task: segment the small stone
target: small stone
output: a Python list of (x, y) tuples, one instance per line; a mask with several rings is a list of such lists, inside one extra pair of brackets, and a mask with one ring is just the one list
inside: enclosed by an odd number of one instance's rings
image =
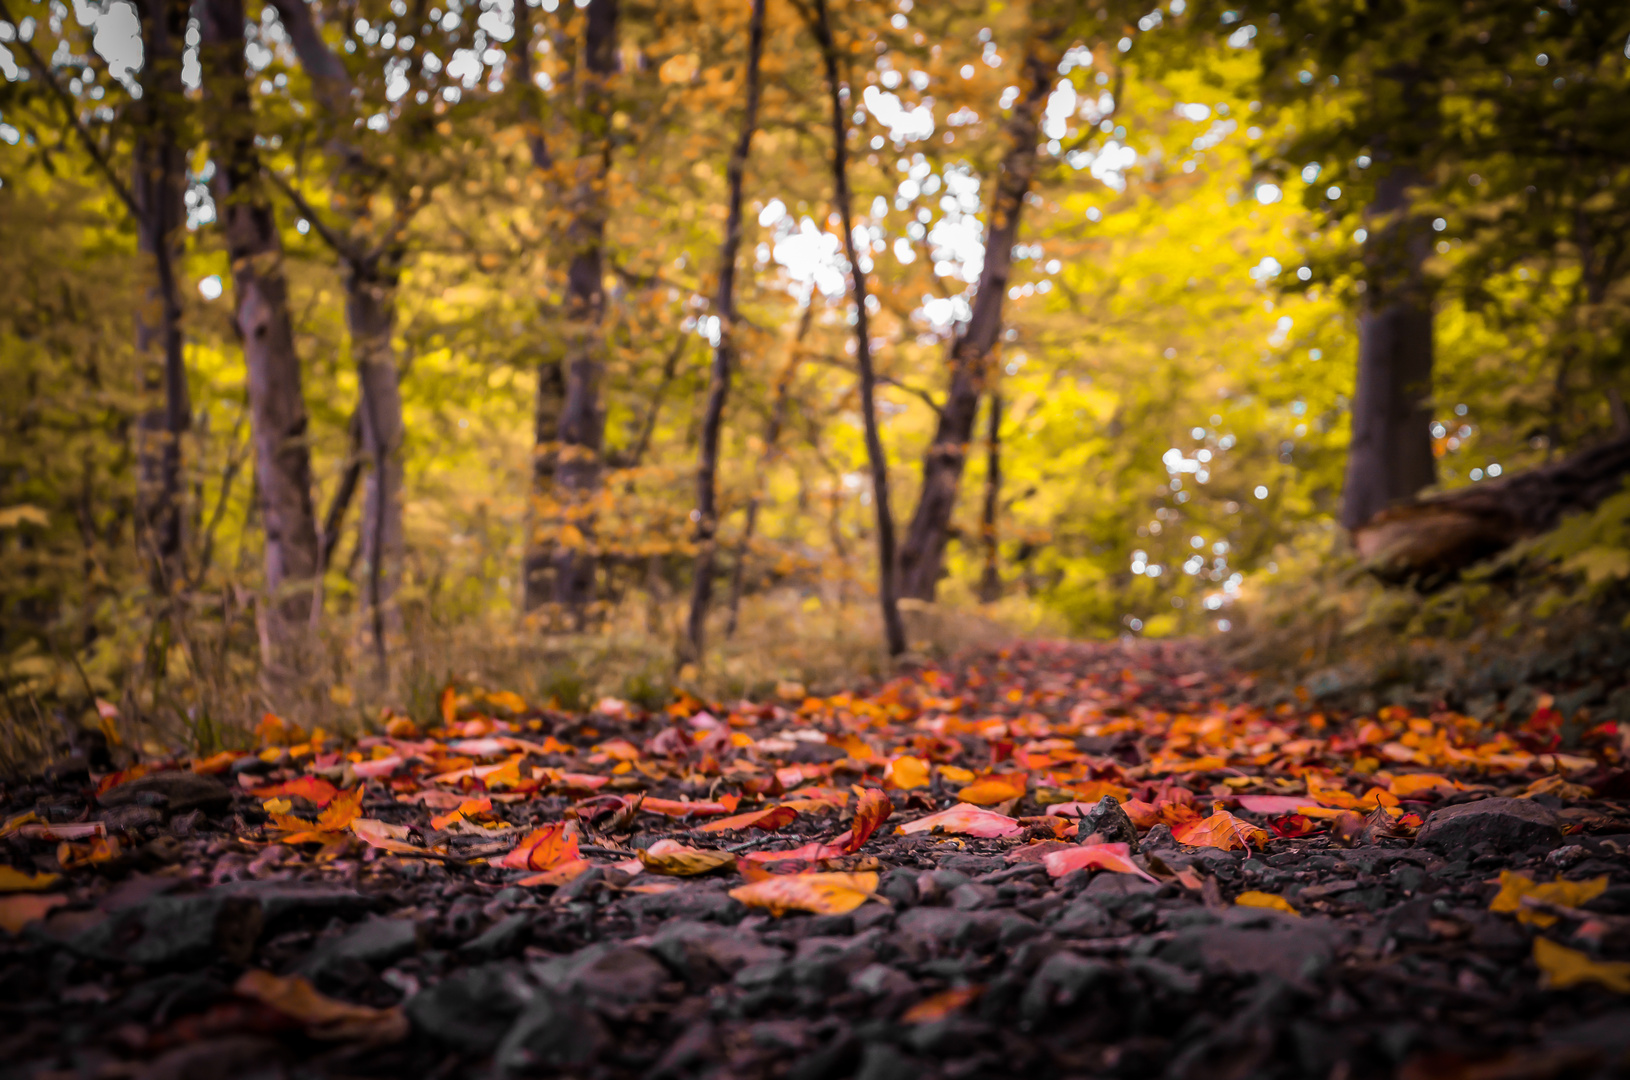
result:
[(1094, 833), (1100, 835), (1103, 842), (1126, 843), (1131, 853), (1138, 853), (1140, 849), (1137, 829), (1120, 803), (1112, 796), (1104, 796), (1092, 809), (1082, 816), (1077, 829), (1077, 837), (1083, 840)]
[(1507, 853), (1522, 851), (1540, 844), (1558, 845), (1563, 838), (1555, 813), (1532, 800), (1511, 798), (1491, 798), (1440, 809), (1432, 813), (1418, 833), (1417, 842), (1422, 846), (1441, 851), (1463, 851), (1482, 844), (1489, 844), (1492, 850)]
[(479, 1055), (491, 1054), (504, 1038), (535, 992), (524, 980), (520, 965), (512, 962), (500, 962), (463, 969), (410, 999), (404, 1007), (409, 1019), (417, 1027), (439, 1041)]
[(781, 950), (764, 944), (752, 935), (734, 932), (716, 925), (690, 921), (678, 921), (664, 927), (652, 938), (650, 950), (692, 987), (703, 987), (729, 980), (735, 973), (752, 964), (778, 961), (784, 956)]
[(462, 955), (473, 957), (493, 957), (516, 954), (525, 947), (535, 916), (527, 912), (516, 912), (505, 917), (476, 937), (464, 943), (459, 950)]
[(1093, 960), (1066, 951), (1053, 954), (1044, 961), (1031, 978), (1020, 1001), (1020, 1016), (1033, 1025), (1046, 1019), (1052, 1010), (1068, 1008), (1100, 980), (1109, 976), (1113, 969), (1104, 962)]
[(531, 1000), (504, 1036), (493, 1057), (498, 1070), (504, 1074), (549, 1072), (586, 1065), (610, 1043), (610, 1036), (598, 1017), (568, 996), (541, 989)]
[(221, 958), (239, 964), (248, 960), (264, 924), (261, 906), (251, 897), (228, 896), (214, 892), (184, 896), (161, 896), (121, 908), (69, 940), (69, 948), (82, 955), (113, 962), (163, 966), (202, 966)]
[(340, 964), (353, 961), (373, 966), (382, 966), (415, 952), (420, 945), (418, 927), (409, 919), (371, 918), (355, 926), (345, 933), (321, 942), (298, 968), (299, 973), (315, 977)]
[(667, 969), (646, 949), (609, 942), (603, 942), (533, 966), (532, 974), (545, 986), (563, 993), (584, 995), (604, 1001), (635, 1002), (652, 1000), (660, 986), (670, 979)]
[(1094, 900), (1082, 897), (1070, 904), (1063, 912), (1052, 929), (1059, 934), (1075, 937), (1089, 938), (1107, 936), (1112, 932), (1113, 920), (1109, 912)]

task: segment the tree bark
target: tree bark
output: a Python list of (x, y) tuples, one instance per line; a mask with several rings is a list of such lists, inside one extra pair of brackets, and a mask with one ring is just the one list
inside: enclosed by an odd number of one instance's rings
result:
[(737, 356), (735, 340), (736, 312), (734, 282), (742, 232), (742, 207), (744, 174), (757, 122), (760, 87), (760, 71), (766, 0), (752, 0), (745, 78), (746, 97), (740, 131), (727, 166), (728, 200), (725, 232), (720, 253), (720, 264), (715, 313), (719, 321), (719, 336), (711, 366), (709, 391), (703, 418), (697, 485), (696, 559), (687, 632), (689, 658), (701, 663), (704, 654), (705, 622), (713, 587), (718, 517), (717, 492), (718, 457), (724, 409)]
[(855, 343), (866, 450), (872, 475), (879, 562), (879, 596), (886, 646), (891, 657), (904, 653), (906, 645), (898, 604), (896, 547), (889, 489), (887, 461), (880, 437), (875, 409), (875, 374), (870, 349), (866, 275), (855, 244), (847, 169), (847, 120), (836, 47), (825, 0), (814, 0), (811, 27), (822, 54), (829, 91), (833, 145), (832, 169), (835, 201), (839, 212), (851, 280), (851, 291), (856, 313)]
[(1000, 430), (1003, 404), (1000, 393), (994, 386), (989, 396), (987, 446), (987, 467), (981, 527), (981, 539), (984, 552), (984, 563), (979, 589), (979, 597), (982, 603), (992, 603), (1001, 597), (1002, 585), (998, 563), (998, 515), (1001, 483)]
[(394, 263), (370, 262), (346, 266), (346, 318), (360, 383), (363, 446), (371, 467), (365, 484), (361, 528), (365, 628), (382, 667), (402, 630), (402, 615), (397, 601), (404, 544), (402, 518), (403, 446), (404, 427), (398, 373), (393, 343), (398, 269)]
[(1052, 88), (1058, 61), (1054, 28), (1034, 27), (1027, 43), (1024, 65), (1025, 89), (1005, 127), (1008, 147), (1000, 166), (996, 190), (991, 203), (984, 260), (969, 322), (957, 336), (950, 351), (951, 382), (934, 437), (923, 460), (921, 493), (901, 553), (901, 595), (932, 602), (936, 592), (961, 479), (990, 362), (999, 341), (1003, 309), (1022, 209), (1036, 170), (1040, 115)]
[(607, 211), (606, 190), (612, 149), (610, 80), (616, 73), (619, 0), (589, 0), (586, 13), (585, 70), (579, 149), (570, 203), (570, 221), (565, 238), (570, 257), (567, 276), (565, 315), (565, 350), (561, 365), (564, 386), (557, 438), (560, 452), (552, 474), (562, 521), (554, 561), (553, 600), (570, 614), (574, 626), (581, 629), (595, 592), (595, 498), (601, 485), (604, 415), (599, 396), (605, 349), (602, 326), (605, 308), (602, 254)]
[(1353, 533), (1356, 546), (1374, 574), (1391, 583), (1411, 582), (1428, 589), (1452, 579), (1459, 571), (1506, 548), (1524, 538), (1550, 530), (1568, 513), (1589, 510), (1623, 489), (1625, 475), (1630, 472), (1630, 438), (1620, 437), (1540, 467), (1437, 495), (1395, 503), (1357, 527)]
[(336, 243), (345, 281), (347, 326), (359, 379), (363, 445), (371, 466), (365, 489), (360, 549), (364, 567), (363, 620), (382, 674), (387, 670), (387, 656), (403, 625), (396, 595), (401, 580), (404, 545), (402, 518), (402, 442), (405, 428), (394, 346), (395, 302), (404, 252), (400, 240), (393, 237), (373, 248), (362, 224), (371, 202), (368, 185), (379, 172), (369, 167), (359, 146), (348, 139), (355, 117), (352, 82), (343, 61), (326, 43), (304, 0), (270, 0), (284, 25), (331, 130), (329, 148), (338, 161), (335, 182), (353, 216), (353, 235)]
[(766, 428), (760, 468), (756, 471), (753, 491), (747, 507), (742, 535), (737, 545), (732, 571), (728, 616), (725, 634), (727, 639), (733, 637), (738, 625), (740, 603), (743, 595), (746, 559), (753, 538), (762, 501), (764, 477), (767, 467), (779, 457), (779, 440), (786, 416), (791, 387), (802, 359), (802, 347), (813, 321), (813, 304), (815, 295), (812, 290), (809, 301), (805, 304), (788, 358), (776, 381), (771, 412)]
[(209, 0), (201, 8), (207, 120), (215, 161), (214, 193), (231, 263), (235, 298), (234, 320), (244, 350), (257, 482), (263, 520), (265, 585), (269, 602), (263, 610), (264, 634), (270, 645), (267, 664), (280, 667), (298, 662), (294, 648), (310, 618), (320, 554), (313, 502), (307, 415), (300, 364), (295, 350), (280, 236), (256, 149), (246, 68), (243, 0)]
[(181, 77), (181, 53), (188, 17), (186, 0), (143, 0), (138, 4), (144, 59), (131, 192), (137, 213), (138, 248), (148, 265), (148, 285), (136, 319), (136, 340), (142, 390), (152, 403), (137, 422), (138, 496), (137, 526), (139, 543), (151, 559), (151, 577), (155, 590), (166, 594), (183, 582), (182, 444), (190, 425), (190, 404), (183, 353), (182, 308), (178, 271), (184, 241), (186, 153), (177, 133), (178, 114), (186, 108)]
[(1422, 269), (1431, 245), (1429, 225), (1411, 216), (1408, 188), (1419, 180), (1411, 168), (1396, 167), (1379, 182), (1370, 214), (1386, 218), (1370, 237), (1365, 254), (1371, 271), (1359, 318), (1359, 360), (1352, 414), (1352, 430), (1341, 516), (1342, 524), (1353, 530), (1396, 501), (1407, 498), (1436, 480), (1430, 432), (1430, 400), (1433, 360), (1433, 312)]

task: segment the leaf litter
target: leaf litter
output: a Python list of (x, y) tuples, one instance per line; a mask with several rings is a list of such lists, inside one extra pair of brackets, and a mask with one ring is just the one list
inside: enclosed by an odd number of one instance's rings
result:
[(769, 702), (705, 702), (683, 693), (659, 711), (608, 698), (582, 714), (538, 706), (506, 691), (449, 685), (430, 720), (388, 712), (374, 734), (346, 743), (268, 715), (252, 751), (63, 767), (1, 788), (0, 937), (12, 1058), (28, 1076), (95, 1064), (105, 1075), (128, 1075), (190, 1053), (207, 1062), (244, 1039), (270, 1040), (265, 1066), (281, 1075), (404, 1075), (485, 1076), (570, 1052), (596, 1076), (842, 1077), (885, 1057), (923, 1075), (1434, 1075), (1524, 1075), (1525, 1061), (1620, 1061), (1605, 1030), (1630, 1031), (1630, 785), (1615, 724), (1564, 724), (1553, 709), (1518, 727), (1494, 726), (1445, 707), (1325, 713), (1307, 701), (1255, 702), (1247, 680), (1182, 645), (1018, 645), (821, 697), (784, 684)]

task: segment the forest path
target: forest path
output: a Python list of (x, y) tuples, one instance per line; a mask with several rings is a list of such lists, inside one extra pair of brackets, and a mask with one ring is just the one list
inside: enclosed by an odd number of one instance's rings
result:
[(1025, 644), (976, 654), (849, 694), (726, 706), (684, 697), (656, 714), (608, 699), (587, 715), (533, 708), (513, 694), (447, 691), (434, 728), (396, 716), (383, 734), (343, 748), (268, 719), (261, 752), (106, 769), (105, 748), (3, 789), (7, 820), (0, 872), (1, 1077), (404, 1076), (784, 1077), (1053, 1076), (1516, 1077), (1622, 1075), (1630, 1062), (1630, 792), (1615, 726), (1573, 729), (1547, 706), (1509, 732), (1448, 711), (1350, 716), (1248, 702), (1249, 683), (1187, 644)]

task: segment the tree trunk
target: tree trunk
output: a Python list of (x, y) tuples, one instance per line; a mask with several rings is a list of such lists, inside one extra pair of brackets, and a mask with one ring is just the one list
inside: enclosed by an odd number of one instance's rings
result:
[(757, 123), (760, 84), (759, 78), (766, 0), (752, 0), (745, 79), (746, 100), (739, 134), (727, 165), (728, 199), (725, 233), (721, 247), (718, 292), (714, 310), (719, 321), (719, 339), (715, 348), (702, 429), (697, 484), (696, 560), (687, 630), (688, 657), (700, 663), (703, 658), (706, 616), (712, 593), (716, 550), (717, 518), (717, 476), (723, 412), (736, 359), (734, 281), (742, 231), (742, 206), (744, 173)]
[(990, 209), (985, 256), (969, 322), (953, 343), (950, 354), (951, 382), (933, 440), (924, 458), (921, 492), (901, 553), (902, 596), (932, 602), (941, 575), (949, 528), (988, 370), (1002, 330), (1002, 313), (1023, 204), (1036, 170), (1040, 114), (1053, 85), (1058, 58), (1052, 27), (1035, 27), (1027, 43), (1024, 67), (1025, 90), (1006, 125), (1007, 143)]
[(772, 408), (766, 429), (760, 467), (755, 475), (753, 492), (747, 507), (742, 535), (736, 549), (732, 572), (728, 619), (725, 634), (727, 639), (733, 637), (738, 625), (739, 609), (744, 587), (746, 558), (754, 535), (762, 499), (762, 488), (767, 467), (779, 456), (779, 438), (785, 421), (791, 386), (802, 358), (803, 343), (812, 325), (814, 293), (813, 290), (801, 316), (789, 356), (776, 381)]
[(1409, 497), (1436, 480), (1430, 432), (1430, 401), (1433, 359), (1433, 319), (1431, 299), (1421, 272), (1431, 243), (1429, 226), (1410, 216), (1408, 188), (1419, 180), (1410, 168), (1397, 167), (1380, 181), (1370, 213), (1389, 217), (1369, 240), (1365, 254), (1371, 273), (1359, 318), (1359, 355), (1357, 380), (1352, 409), (1352, 433), (1341, 516), (1343, 525), (1354, 530), (1390, 504)]
[(847, 119), (836, 48), (831, 29), (826, 0), (814, 0), (814, 16), (811, 27), (822, 53), (829, 91), (833, 145), (832, 169), (835, 201), (840, 215), (844, 246), (850, 269), (852, 295), (856, 314), (855, 344), (866, 448), (873, 481), (873, 499), (877, 524), (880, 605), (887, 648), (892, 657), (904, 653), (906, 644), (898, 603), (896, 546), (889, 492), (888, 467), (877, 424), (875, 401), (876, 378), (870, 350), (866, 276), (855, 244), (847, 169)]
[(167, 593), (183, 581), (182, 443), (190, 426), (190, 402), (183, 357), (182, 308), (178, 272), (184, 239), (186, 154), (177, 137), (177, 114), (186, 108), (181, 77), (181, 51), (188, 18), (186, 0), (142, 0), (139, 6), (144, 55), (131, 195), (137, 211), (138, 248), (149, 266), (146, 293), (135, 322), (141, 387), (151, 403), (137, 421), (138, 495), (137, 527), (139, 544), (152, 561), (151, 576), (156, 591)]
[(404, 427), (398, 373), (393, 343), (397, 275), (394, 265), (349, 264), (346, 269), (346, 318), (360, 385), (363, 444), (370, 466), (364, 491), (360, 546), (363, 560), (363, 609), (365, 628), (382, 668), (403, 627), (397, 599), (404, 543), (402, 517), (403, 445)]
[(1355, 544), (1374, 574), (1391, 583), (1413, 582), (1426, 589), (1451, 580), (1461, 569), (1499, 552), (1521, 539), (1551, 530), (1567, 513), (1590, 510), (1622, 489), (1625, 475), (1630, 472), (1630, 438), (1621, 437), (1535, 469), (1438, 495), (1393, 504), (1353, 530)]
[(558, 454), (557, 442), (564, 400), (564, 381), (560, 357), (545, 357), (537, 366), (537, 387), (534, 408), (534, 446), (530, 482), (527, 535), (523, 559), (523, 610), (532, 611), (551, 601), (554, 595), (553, 574), (555, 547), (550, 538), (553, 523), (558, 519), (553, 491)]
[(605, 307), (602, 252), (607, 211), (606, 190), (611, 154), (611, 103), (609, 83), (616, 71), (619, 0), (588, 0), (582, 120), (566, 243), (571, 254), (567, 274), (565, 352), (562, 362), (564, 390), (558, 429), (559, 456), (553, 472), (561, 515), (560, 538), (554, 558), (553, 600), (571, 614), (574, 626), (581, 629), (595, 592), (594, 501), (601, 483), (604, 416), (598, 393), (605, 353), (602, 326)]
[(979, 588), (979, 597), (982, 603), (992, 603), (1001, 597), (1002, 585), (998, 563), (998, 528), (997, 523), (1001, 483), (1000, 448), (1000, 429), (1002, 413), (1002, 399), (998, 390), (993, 387), (989, 399), (989, 409), (987, 443), (987, 470), (981, 528), (981, 539), (984, 551), (984, 565)]
[(246, 68), (243, 0), (210, 0), (202, 7), (207, 114), (216, 167), (215, 196), (231, 262), (235, 297), (235, 322), (244, 351), (257, 482), (263, 520), (265, 584), (269, 601), (262, 614), (270, 654), (264, 658), (272, 667), (297, 662), (293, 649), (310, 619), (320, 555), (313, 503), (307, 415), (299, 361), (295, 350), (280, 237), (255, 146)]

